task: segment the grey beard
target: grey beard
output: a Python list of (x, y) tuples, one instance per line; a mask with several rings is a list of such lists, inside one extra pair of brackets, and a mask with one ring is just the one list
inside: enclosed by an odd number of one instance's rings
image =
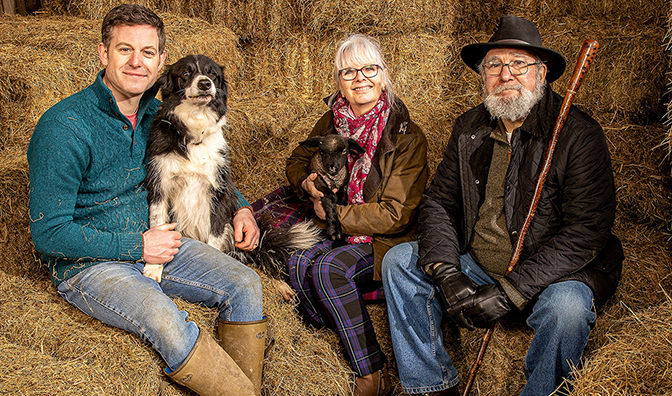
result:
[[(545, 84), (537, 79), (533, 93), (520, 84), (509, 85), (497, 87), (490, 95), (485, 92), (485, 84), (483, 85), (484, 95), (484, 104), (493, 119), (502, 119), (512, 121), (519, 121), (525, 119), (534, 105), (540, 101), (544, 94), (545, 90)], [(520, 94), (512, 98), (502, 98), (495, 96), (506, 89), (516, 89)]]

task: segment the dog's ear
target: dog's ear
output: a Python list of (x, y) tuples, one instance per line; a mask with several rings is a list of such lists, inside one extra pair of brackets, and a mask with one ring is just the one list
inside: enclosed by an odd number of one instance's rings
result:
[(217, 90), (217, 96), (221, 99), (217, 107), (218, 112), (223, 115), (227, 113), (228, 109), (227, 105), (229, 90), (228, 83), (224, 75), (224, 66), (217, 65), (221, 71), (221, 75), (218, 83)]
[(160, 77), (158, 79), (156, 83), (162, 92), (162, 97), (167, 97), (173, 90), (173, 84), (171, 76), (172, 66), (174, 65), (165, 65), (164, 70)]
[(228, 88), (228, 83), (225, 77), (225, 67), (221, 65), (218, 65), (220, 69), (221, 73), (221, 80), (219, 88), (222, 90), (224, 95), (228, 97), (229, 91), (228, 93), (229, 86)]
[(348, 144), (350, 153), (353, 157), (357, 157), (365, 152), (365, 151), (355, 139), (349, 138), (348, 140)]
[(323, 141), (323, 137), (319, 136), (315, 136), (315, 137), (310, 138), (300, 142), (298, 144), (306, 148), (312, 148), (317, 147), (321, 145)]

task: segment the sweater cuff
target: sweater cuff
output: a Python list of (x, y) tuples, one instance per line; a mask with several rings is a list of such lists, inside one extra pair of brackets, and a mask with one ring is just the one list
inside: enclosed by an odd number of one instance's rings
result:
[(238, 208), (240, 209), (244, 207), (249, 207), (251, 208), (250, 204), (243, 196), (238, 189), (235, 189), (235, 193), (237, 198), (238, 204)]
[(247, 206), (243, 206), (238, 208), (235, 212), (233, 217), (235, 217), (241, 210), (245, 209), (249, 209), (252, 214), (254, 215), (254, 211), (252, 207), (248, 205)]
[(508, 281), (503, 278), (500, 280), (500, 284), (504, 290), (507, 296), (519, 310), (523, 310), (527, 304), (528, 300)]
[(119, 255), (120, 259), (130, 261), (138, 261), (142, 259), (143, 253), (143, 238), (142, 233), (132, 233), (128, 234), (120, 234), (120, 248), (121, 250)]

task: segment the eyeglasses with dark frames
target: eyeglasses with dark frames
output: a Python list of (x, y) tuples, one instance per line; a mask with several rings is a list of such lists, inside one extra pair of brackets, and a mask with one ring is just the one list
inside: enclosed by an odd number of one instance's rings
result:
[(543, 62), (538, 61), (530, 63), (523, 60), (514, 60), (508, 63), (503, 63), (495, 60), (493, 61), (486, 62), (483, 66), (485, 74), (491, 76), (499, 76), (502, 71), (504, 66), (508, 67), (510, 73), (515, 76), (527, 74), (530, 65), (531, 66), (539, 64), (543, 64)]
[(359, 72), (361, 72), (364, 77), (368, 78), (372, 78), (377, 76), (380, 66), (375, 64), (370, 64), (372, 65), (367, 65), (360, 68), (346, 68), (339, 70), (339, 74), (344, 81), (351, 81), (356, 79)]

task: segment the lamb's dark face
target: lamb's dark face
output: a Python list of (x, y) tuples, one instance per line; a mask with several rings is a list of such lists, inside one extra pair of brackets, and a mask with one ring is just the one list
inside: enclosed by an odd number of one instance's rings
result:
[(179, 60), (175, 63), (167, 66), (164, 72), (157, 82), (161, 88), (164, 101), (168, 98), (173, 96), (178, 95), (182, 101), (186, 101), (198, 105), (206, 105), (217, 99), (222, 100), (225, 105), (228, 92), (228, 86), (223, 74), (223, 67), (219, 65), (207, 56), (201, 55), (190, 55)]
[(355, 158), (364, 153), (364, 149), (353, 139), (348, 139), (336, 134), (321, 136), (315, 136), (299, 143), (302, 146), (309, 148), (319, 147), (313, 160), (318, 157), (321, 166), (320, 167), (323, 171), (332, 176), (337, 175), (347, 164), (349, 154)]
[(323, 165), (326, 172), (331, 175), (336, 175), (347, 164), (349, 148), (348, 145), (348, 140), (336, 135), (328, 135), (323, 138), (318, 150), (319, 150)]

